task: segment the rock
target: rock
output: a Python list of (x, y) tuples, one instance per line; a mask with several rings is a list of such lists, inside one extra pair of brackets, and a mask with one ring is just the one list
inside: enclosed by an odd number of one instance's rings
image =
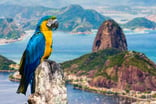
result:
[(67, 104), (67, 93), (65, 85), (65, 79), (64, 81), (63, 71), (60, 67), (60, 65), (55, 62), (51, 61), (50, 62), (44, 61), (38, 67), (35, 72), (35, 93), (29, 96), (28, 103), (31, 104)]
[(100, 27), (98, 31), (95, 39), (93, 45), (92, 51), (95, 52), (100, 51), (98, 50), (103, 50), (109, 48), (116, 48), (122, 51), (128, 50), (127, 49), (127, 44), (125, 36), (121, 28), (120, 27), (115, 21), (111, 20), (108, 20), (104, 22)]

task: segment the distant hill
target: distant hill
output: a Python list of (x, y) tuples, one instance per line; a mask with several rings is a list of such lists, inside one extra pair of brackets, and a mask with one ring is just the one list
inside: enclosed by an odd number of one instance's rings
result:
[(11, 4), (0, 4), (0, 11), (1, 9), (0, 17), (6, 18), (10, 18), (10, 17), (14, 19), (14, 22), (15, 20), (17, 24), (20, 24), (23, 29), (27, 30), (31, 29), (35, 29), (36, 25), (38, 21), (42, 16), (49, 15), (56, 15), (57, 13), (57, 9), (50, 8), (41, 6), (23, 6)]
[(138, 28), (152, 29), (156, 29), (156, 23), (149, 20), (143, 17), (137, 17), (139, 18), (135, 18), (122, 26), (125, 28), (126, 28), (134, 30)]
[(44, 13), (46, 16), (46, 13), (51, 11), (54, 9), (50, 8), (41, 6), (24, 6), (9, 4), (0, 4), (0, 9), (1, 11), (0, 16), (3, 17), (14, 17), (14, 19), (19, 19), (23, 18), (28, 19), (34, 19), (36, 15), (37, 18), (38, 17), (42, 16)]
[[(58, 18), (59, 24), (59, 28), (57, 28), (61, 31), (72, 32), (82, 32), (91, 31), (91, 29), (97, 29), (103, 21), (107, 20), (108, 18), (109, 17), (105, 17), (99, 13), (94, 10), (85, 9), (78, 5), (69, 5), (71, 6), (64, 7), (60, 9), (55, 9), (55, 10), (51, 8), (50, 10), (49, 8), (49, 12), (45, 11), (46, 12), (40, 12), (45, 14), (47, 15), (52, 14), (57, 16)], [(35, 26), (34, 22), (38, 22), (33, 20), (34, 21), (29, 21), (22, 26), (27, 29), (31, 28), (35, 28)]]
[(0, 56), (0, 71), (6, 70), (4, 71), (9, 70), (15, 70), (9, 66), (12, 64), (17, 64), (11, 60), (10, 60), (5, 57), (1, 55)]
[(82, 32), (87, 31), (91, 31), (91, 29), (96, 29), (100, 26), (102, 22), (108, 19), (108, 17), (105, 17), (100, 14), (94, 10), (85, 9), (78, 5), (71, 5), (67, 7), (65, 7), (60, 9), (60, 14), (58, 16), (60, 24), (60, 25), (59, 29), (65, 31), (80, 32), (78, 31)]
[[(105, 17), (99, 13), (94, 10), (86, 9), (83, 8), (79, 5), (69, 5), (69, 6), (58, 9), (51, 8), (40, 6), (35, 6), (33, 7), (29, 6), (25, 7), (25, 6), (0, 4), (0, 10), (2, 11), (0, 15), (2, 17), (14, 17), (14, 20), (19, 24), (26, 30), (31, 29), (35, 29), (37, 22), (42, 16), (49, 15), (55, 15), (58, 17), (59, 23), (59, 30), (61, 31), (74, 32), (78, 32), (91, 31), (91, 29), (97, 29), (104, 20), (108, 19), (108, 17)], [(10, 12), (11, 11), (13, 12)]]
[(11, 39), (17, 39), (22, 35), (24, 34), (24, 31), (16, 24), (12, 18), (1, 18), (0, 21), (0, 38)]

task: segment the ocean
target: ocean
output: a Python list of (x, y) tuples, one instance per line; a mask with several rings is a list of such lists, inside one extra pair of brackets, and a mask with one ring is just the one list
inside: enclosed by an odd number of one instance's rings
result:
[[(96, 35), (97, 34), (86, 34), (88, 35), (82, 34), (72, 34), (60, 32), (54, 32), (53, 35), (53, 52), (50, 58), (50, 59), (55, 61), (59, 63), (77, 58), (83, 55), (92, 51), (92, 47), (94, 39)], [(156, 41), (155, 43), (156, 37), (156, 31), (148, 30), (150, 31), (139, 32), (125, 31), (127, 41), (128, 45), (128, 50), (131, 50), (144, 53), (150, 59), (156, 63)], [(99, 94), (92, 93), (84, 91), (73, 89), (73, 85), (67, 85), (68, 99), (69, 104), (117, 104), (121, 102), (120, 98), (112, 96), (107, 96)], [(27, 98), (30, 93), (29, 90), (27, 96), (15, 94), (18, 86), (18, 83), (9, 81), (8, 77), (10, 73), (0, 73), (0, 104), (26, 104), (27, 100)], [(20, 59), (28, 41), (33, 31), (27, 31), (28, 37), (25, 39), (21, 41), (16, 42), (3, 45), (0, 45), (0, 54), (18, 63), (19, 63)], [(124, 100), (122, 99), (122, 101), (126, 101)]]

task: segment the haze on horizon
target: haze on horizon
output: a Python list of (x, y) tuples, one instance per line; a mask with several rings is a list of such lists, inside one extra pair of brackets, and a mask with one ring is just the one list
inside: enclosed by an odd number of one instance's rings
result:
[(42, 0), (1, 0), (0, 3), (1, 4), (16, 4), (24, 6), (36, 6), (34, 5), (39, 6), (37, 5), (42, 6), (43, 6), (55, 8), (58, 8), (72, 4), (77, 4), (81, 5), (85, 7), (90, 6), (90, 7), (103, 6), (108, 5), (112, 6), (117, 5), (131, 5), (136, 6), (134, 5), (140, 6), (138, 5), (143, 6), (152, 6), (156, 5), (156, 0), (136, 0), (138, 1), (134, 0), (108, 0), (110, 1), (106, 0), (77, 0), (79, 1), (75, 0), (46, 0), (46, 2)]

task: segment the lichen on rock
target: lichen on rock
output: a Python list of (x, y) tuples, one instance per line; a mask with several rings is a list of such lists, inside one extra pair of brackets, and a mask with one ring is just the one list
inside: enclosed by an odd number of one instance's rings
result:
[(65, 79), (64, 81), (63, 71), (60, 67), (60, 65), (53, 61), (49, 61), (49, 60), (41, 63), (38, 67), (35, 72), (35, 93), (29, 96), (28, 103), (31, 104), (67, 104), (67, 93), (65, 85)]

